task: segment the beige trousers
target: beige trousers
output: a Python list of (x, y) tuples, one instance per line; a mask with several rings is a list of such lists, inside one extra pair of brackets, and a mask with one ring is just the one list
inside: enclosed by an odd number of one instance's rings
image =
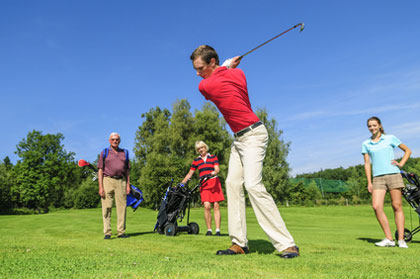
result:
[(262, 176), (263, 162), (268, 141), (268, 134), (264, 125), (262, 125), (235, 139), (232, 143), (226, 182), (226, 187), (228, 210), (228, 228), (231, 241), (243, 247), (248, 245), (246, 221), (244, 184), (247, 192), (258, 222), (271, 241), (274, 247), (280, 252), (287, 248), (295, 245), (294, 240), (288, 230), (271, 195), (267, 192), (262, 182)]
[(104, 177), (103, 181), (103, 185), (105, 193), (105, 199), (101, 199), (102, 205), (102, 210), (104, 230), (104, 235), (111, 235), (111, 217), (113, 201), (115, 196), (115, 201), (117, 213), (117, 231), (119, 236), (125, 233), (126, 225), (126, 181), (123, 179), (115, 179), (108, 177)]

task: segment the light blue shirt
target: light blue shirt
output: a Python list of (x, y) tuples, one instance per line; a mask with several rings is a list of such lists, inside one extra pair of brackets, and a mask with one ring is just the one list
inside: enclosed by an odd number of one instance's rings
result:
[(398, 167), (391, 164), (391, 161), (394, 160), (394, 148), (400, 145), (401, 141), (396, 137), (392, 135), (386, 135), (382, 134), (378, 142), (374, 142), (370, 139), (363, 142), (362, 147), (362, 154), (368, 153), (370, 157), (372, 165), (373, 177), (381, 175), (390, 174), (401, 173)]

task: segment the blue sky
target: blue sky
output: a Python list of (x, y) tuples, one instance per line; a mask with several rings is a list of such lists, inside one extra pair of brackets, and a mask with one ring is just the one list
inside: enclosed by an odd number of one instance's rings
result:
[(303, 33), (293, 30), (243, 59), (240, 66), (247, 75), (252, 108), (266, 108), (284, 133), (284, 140), (292, 142), (288, 160), (293, 170), (292, 174), (316, 171), (327, 168), (346, 167), (362, 163), (361, 142), (369, 136), (365, 120), (373, 115), (380, 117), (387, 133), (396, 135), (412, 149), (414, 157), (420, 157), (420, 1), (360, 0), (344, 1), (281, 1), (277, 0), (265, 1), (141, 1), (53, 0), (25, 1), (1, 0), (0, 5), (0, 108), (3, 145), (0, 151), (0, 159), (9, 156), (14, 163), (18, 159), (14, 152), (18, 143), (33, 129), (48, 133), (63, 133), (66, 150), (75, 152), (78, 159), (94, 160), (98, 152), (107, 145), (110, 132), (117, 131), (122, 135), (122, 146), (132, 150), (136, 131), (143, 121), (141, 114), (156, 106), (170, 109), (175, 100), (186, 98), (195, 110), (201, 107), (205, 100), (197, 90), (200, 78), (196, 76), (189, 59), (191, 53), (199, 44), (209, 44), (217, 50), (221, 60), (244, 53), (257, 45), (300, 22), (306, 23)]

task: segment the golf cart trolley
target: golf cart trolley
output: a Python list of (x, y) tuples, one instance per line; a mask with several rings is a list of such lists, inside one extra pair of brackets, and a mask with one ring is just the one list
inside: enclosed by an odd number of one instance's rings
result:
[[(143, 194), (141, 190), (136, 187), (132, 185), (130, 185), (130, 192), (127, 196), (127, 207), (132, 207), (134, 212), (135, 211), (143, 200)], [(93, 177), (92, 180), (97, 180), (97, 173), (98, 171), (96, 167), (88, 162), (82, 159), (81, 158), (78, 162), (78, 166), (81, 167), (85, 167), (89, 170)]]
[[(158, 232), (160, 234), (164, 234), (167, 236), (175, 236), (179, 232), (188, 232), (188, 234), (199, 234), (199, 225), (194, 222), (189, 222), (190, 209), (193, 193), (205, 182), (212, 176), (203, 176), (197, 185), (190, 190), (186, 185), (179, 184), (172, 188), (173, 180), (171, 182), (162, 200), (157, 217), (157, 222), (154, 228), (154, 232)], [(178, 219), (180, 223), (185, 216), (185, 213), (188, 206), (187, 217), (187, 225), (183, 226), (178, 226)]]
[[(401, 174), (407, 181), (406, 187), (402, 189), (402, 194), (406, 200), (418, 215), (419, 219), (420, 217), (420, 181), (418, 176), (414, 173), (408, 173), (402, 170), (401, 169)], [(411, 231), (405, 228), (404, 231), (404, 239), (407, 243), (412, 240), (412, 236), (420, 231), (420, 219), (419, 220), (419, 226), (411, 230)], [(396, 239), (398, 239), (398, 231), (396, 231), (395, 234)], [(410, 216), (411, 218), (411, 211)]]

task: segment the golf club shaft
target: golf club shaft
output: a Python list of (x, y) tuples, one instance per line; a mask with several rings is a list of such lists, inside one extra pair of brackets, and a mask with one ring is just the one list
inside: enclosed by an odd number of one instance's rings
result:
[(254, 48), (244, 54), (239, 57), (239, 59), (241, 59), (245, 56), (251, 53), (261, 47), (275, 39), (292, 30), (298, 27), (299, 26), (301, 26), (300, 32), (301, 31), (304, 29), (304, 25), (303, 23), (299, 23), (294, 26), (283, 32), (268, 40)]

